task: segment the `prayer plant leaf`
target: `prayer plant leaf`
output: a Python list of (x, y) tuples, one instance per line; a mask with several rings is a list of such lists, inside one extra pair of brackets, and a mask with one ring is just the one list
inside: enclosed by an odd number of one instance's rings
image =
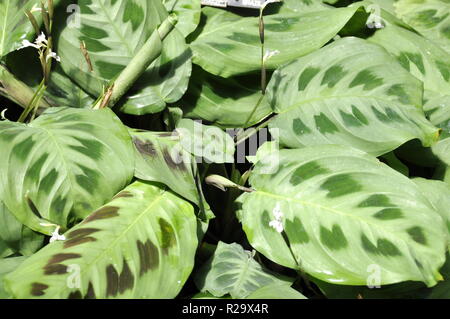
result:
[(25, 261), (18, 269), (6, 276), (5, 283), (8, 291), (16, 298), (175, 298), (192, 271), (197, 244), (197, 222), (192, 205), (169, 191), (159, 184), (135, 182), (122, 191), (109, 203), (90, 215), (80, 224), (65, 233), (66, 240), (53, 242)]
[(182, 119), (178, 122), (176, 130), (180, 137), (180, 143), (183, 148), (191, 154), (207, 163), (234, 163), (234, 157), (235, 147), (233, 138), (226, 132), (215, 126), (204, 125), (200, 122), (194, 121), (190, 119)]
[(281, 145), (292, 148), (321, 144), (342, 144), (351, 146), (377, 156), (390, 152), (409, 140), (418, 138), (428, 147), (438, 139), (439, 131), (425, 117), (421, 108), (422, 102), (422, 83), (402, 68), (398, 62), (379, 46), (357, 38), (343, 38), (305, 57), (300, 58), (278, 69), (273, 75), (268, 87), (268, 100), (277, 115), (270, 123), (271, 134), (279, 140)]
[(287, 285), (283, 283), (274, 283), (260, 288), (255, 291), (245, 298), (248, 299), (308, 299), (296, 290)]
[[(201, 33), (191, 44), (193, 52), (193, 62), (197, 64), (210, 73), (223, 77), (229, 77), (234, 75), (257, 71), (261, 69), (261, 48), (259, 32), (259, 21), (257, 17), (243, 17), (221, 9), (206, 7), (202, 10), (206, 18), (205, 26)], [(358, 8), (342, 8), (312, 12), (265, 16), (265, 48), (272, 50), (278, 50), (279, 54), (272, 57), (266, 64), (267, 69), (275, 69), (281, 65), (294, 59), (317, 50), (333, 38), (350, 19)]]
[(416, 30), (448, 52), (450, 54), (450, 4), (448, 0), (398, 0), (394, 5), (397, 15)]
[(18, 268), (18, 266), (28, 257), (21, 256), (19, 257), (12, 257), (8, 258), (0, 259), (0, 299), (4, 299), (11, 298), (11, 295), (7, 292), (5, 291), (3, 282), (3, 278), (8, 274)]
[(134, 154), (130, 136), (126, 128), (110, 109), (97, 110), (66, 108), (48, 108), (40, 117), (28, 124), (5, 121), (0, 122), (0, 147), (3, 155), (0, 160), (0, 198), (9, 210), (20, 222), (34, 230), (50, 235), (54, 228), (41, 225), (42, 218), (63, 227), (67, 226), (69, 219), (83, 218), (93, 210), (101, 206), (130, 182), (134, 171)]
[(415, 33), (396, 26), (390, 26), (378, 31), (369, 40), (382, 46), (395, 57), (402, 66), (413, 75), (424, 83), (424, 89), (437, 95), (450, 95), (450, 54), (445, 51), (431, 41)]
[(256, 165), (250, 179), (250, 185), (256, 191), (241, 195), (237, 203), (240, 207), (238, 214), (250, 244), (269, 259), (281, 265), (295, 269), (301, 269), (311, 276), (330, 283), (342, 285), (367, 285), (368, 272), (379, 271), (379, 284), (383, 285), (407, 281), (421, 281), (431, 287), (443, 278), (438, 272), (444, 263), (447, 246), (447, 230), (443, 220), (415, 183), (370, 155), (350, 147), (335, 145), (322, 145), (293, 150), (282, 150), (274, 153), (278, 161), (270, 166), (262, 158)]
[(314, 283), (317, 285), (327, 298), (334, 299), (355, 299), (359, 298), (366, 299), (446, 299), (450, 298), (450, 259), (448, 254), (447, 257), (447, 261), (441, 269), (440, 271), (445, 279), (432, 288), (427, 288), (423, 283), (415, 282), (405, 282), (397, 284), (382, 286), (378, 286), (374, 284), (371, 289), (366, 286), (343, 286), (330, 284), (319, 280), (313, 279)]
[(424, 194), (434, 207), (436, 211), (440, 214), (446, 225), (449, 249), (450, 249), (450, 185), (444, 182), (436, 180), (430, 180), (422, 178), (416, 178), (412, 180), (418, 185), (422, 192)]
[(30, 22), (25, 14), (25, 10), (30, 10), (35, 5), (40, 2), (36, 0), (2, 0), (0, 3), (0, 59), (9, 53), (21, 47), (23, 40), (31, 37), (35, 32)]
[(135, 176), (142, 180), (162, 183), (168, 186), (174, 192), (194, 203), (199, 204), (200, 199), (195, 181), (196, 169), (196, 164), (190, 153), (184, 150), (180, 143), (178, 134), (167, 132), (150, 132), (130, 130), (135, 148), (135, 158), (136, 156)]
[(201, 13), (201, 1), (183, 0), (162, 0), (163, 3), (166, 9), (169, 13), (172, 12), (178, 16), (179, 20), (176, 27), (185, 37), (194, 31), (197, 27), (200, 21)]
[(27, 256), (31, 255), (43, 246), (44, 239), (43, 235), (35, 232), (18, 221), (16, 217), (10, 212), (4, 204), (0, 200), (0, 241), (10, 248), (12, 252)]
[(180, 103), (183, 107), (186, 117), (196, 119), (200, 118), (224, 127), (250, 127), (270, 115), (272, 111), (266, 99), (262, 97), (260, 78), (257, 76), (247, 76), (224, 79), (208, 73), (196, 66), (193, 70), (192, 80), (189, 85), (188, 91), (183, 97)]
[(150, 132), (146, 131), (130, 130), (135, 150), (135, 177), (145, 181), (156, 182), (164, 184), (169, 187), (172, 191), (195, 204), (199, 209), (199, 217), (203, 224), (206, 228), (208, 220), (215, 217), (204, 197), (201, 187), (197, 179), (197, 164), (195, 158), (181, 146), (179, 135), (175, 132)]
[(431, 99), (426, 103), (425, 108), (426, 109), (431, 122), (442, 130), (441, 133), (439, 142), (432, 146), (432, 151), (439, 159), (441, 161), (450, 167), (450, 95), (446, 95), (444, 96), (436, 97)]
[[(100, 96), (107, 84), (119, 74), (131, 60), (152, 33), (168, 15), (166, 10), (160, 1), (112, 0), (86, 0), (79, 3), (81, 13), (79, 17), (80, 27), (74, 27), (74, 20), (70, 24), (63, 20), (60, 24), (62, 31), (58, 39), (58, 53), (61, 57), (61, 65), (64, 71), (79, 85), (92, 96)], [(147, 70), (134, 85), (123, 99), (119, 102), (118, 107), (125, 113), (139, 115), (159, 112), (165, 108), (166, 104), (177, 101), (186, 91), (191, 71), (191, 54), (185, 42), (183, 35), (177, 30), (173, 30), (163, 42), (163, 49), (159, 58), (151, 64)], [(79, 48), (81, 43), (85, 44), (91, 65), (92, 73), (86, 57)]]
[(260, 288), (274, 284), (281, 284), (288, 287), (292, 284), (292, 280), (275, 275), (260, 265), (257, 261), (253, 259), (251, 252), (244, 250), (238, 243), (227, 244), (219, 241), (215, 253), (211, 258), (199, 271), (195, 277), (195, 281), (198, 288), (203, 292), (208, 292), (216, 297), (220, 297), (229, 294), (234, 298), (244, 298), (255, 292)]

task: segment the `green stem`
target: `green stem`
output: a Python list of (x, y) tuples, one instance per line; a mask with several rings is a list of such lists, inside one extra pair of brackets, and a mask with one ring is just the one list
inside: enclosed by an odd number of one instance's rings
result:
[[(4, 96), (24, 108), (28, 107), (35, 97), (36, 92), (31, 88), (27, 85), (19, 80), (2, 65), (0, 65), (0, 94)], [(45, 99), (41, 99), (38, 106), (41, 109), (47, 108), (51, 106)]]
[(107, 91), (105, 95), (108, 99), (106, 102), (104, 98), (101, 99), (95, 104), (94, 109), (99, 109), (106, 106), (110, 107), (115, 105), (120, 99), (132, 86), (141, 75), (145, 72), (152, 62), (160, 56), (162, 49), (162, 42), (174, 28), (177, 22), (177, 16), (174, 14), (170, 14), (163, 22), (157, 30), (155, 30), (147, 41), (139, 51), (133, 58), (128, 65), (119, 75)]
[(235, 144), (236, 146), (243, 142), (254, 134), (256, 134), (259, 130), (268, 126), (270, 122), (270, 118), (255, 128), (255, 130), (249, 129), (243, 132), (243, 134), (237, 137)]
[[(18, 120), (18, 122), (22, 123), (27, 119), (30, 112), (37, 109), (38, 104), (42, 97), (45, 91), (46, 87), (45, 83), (45, 79), (43, 79), (40, 84), (29, 104), (24, 110)], [(36, 112), (33, 112), (33, 118), (35, 113)]]

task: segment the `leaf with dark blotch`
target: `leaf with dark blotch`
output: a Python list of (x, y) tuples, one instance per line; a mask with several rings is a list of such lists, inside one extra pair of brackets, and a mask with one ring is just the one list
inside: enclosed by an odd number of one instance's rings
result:
[(192, 271), (198, 240), (197, 218), (192, 204), (166, 189), (162, 184), (135, 182), (122, 191), (130, 196), (119, 196), (103, 207), (105, 212), (112, 207), (117, 214), (114, 218), (90, 218), (98, 211), (87, 217), (90, 223), (80, 223), (65, 233), (66, 240), (51, 243), (28, 259), (15, 270), (5, 276), (5, 285), (15, 298), (39, 297), (44, 298), (119, 298), (173, 298), (177, 296)]
[[(251, 246), (274, 262), (293, 269), (300, 269), (313, 277), (333, 284), (350, 285), (367, 285), (367, 274), (381, 269), (380, 286), (405, 281), (421, 281), (432, 287), (442, 278), (438, 271), (444, 263), (448, 242), (448, 230), (446, 226), (448, 206), (444, 200), (448, 190), (434, 194), (431, 201), (423, 195), (429, 193), (428, 189), (445, 189), (438, 183), (428, 185), (420, 180), (416, 181), (420, 188), (407, 177), (382, 163), (376, 158), (349, 146), (322, 145), (290, 150), (277, 150), (277, 169), (268, 170), (264, 153), (260, 155), (249, 181), (254, 192), (241, 195), (237, 200), (241, 207), (237, 212)], [(281, 224), (282, 233), (275, 231), (274, 224)]]

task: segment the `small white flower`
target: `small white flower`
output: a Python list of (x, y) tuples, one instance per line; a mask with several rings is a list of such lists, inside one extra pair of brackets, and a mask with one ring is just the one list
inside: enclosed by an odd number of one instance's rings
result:
[(32, 43), (26, 39), (22, 41), (22, 46), (17, 50), (23, 49), (28, 47), (32, 47), (39, 50), (48, 46), (48, 42), (44, 33), (41, 33), (36, 39), (34, 43)]
[(48, 43), (45, 35), (42, 31), (41, 33), (37, 38), (35, 41), (36, 45), (38, 45), (40, 47), (45, 47)]
[(58, 62), (62, 61), (61, 60), (59, 56), (56, 56), (58, 55), (54, 52), (51, 52), (47, 55), (46, 60), (47, 61), (52, 58), (53, 58)]
[(284, 229), (282, 221), (283, 215), (282, 211), (281, 210), (280, 205), (278, 202), (277, 204), (273, 210), (272, 213), (275, 219), (269, 222), (269, 226), (273, 228), (278, 232), (280, 233), (283, 232)]
[(19, 50), (29, 47), (33, 47), (37, 49), (41, 48), (37, 45), (27, 40), (23, 40), (22, 42), (22, 46), (17, 49), (18, 50)]
[(64, 235), (61, 235), (59, 234), (60, 226), (57, 226), (50, 239), (50, 243), (56, 241), (64, 241), (66, 239)]
[(272, 50), (267, 50), (263, 58), (264, 62), (268, 61), (271, 58), (276, 55), (280, 53), (280, 51), (278, 50), (270, 51)]

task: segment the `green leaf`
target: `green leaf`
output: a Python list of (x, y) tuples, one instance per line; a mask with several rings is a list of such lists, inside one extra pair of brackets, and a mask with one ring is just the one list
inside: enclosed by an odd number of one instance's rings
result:
[(281, 8), (279, 13), (291, 13), (293, 12), (298, 13), (302, 13), (312, 11), (329, 10), (334, 9), (333, 7), (324, 3), (326, 1), (316, 0), (304, 0), (306, 1), (300, 0), (283, 0)]
[(174, 192), (195, 204), (199, 209), (199, 217), (203, 224), (205, 232), (208, 225), (209, 219), (214, 218), (214, 214), (211, 210), (203, 195), (202, 189), (198, 182), (197, 178), (198, 172), (195, 158), (181, 146), (177, 132), (148, 132), (144, 131), (130, 130), (135, 148), (135, 177), (145, 181), (156, 182), (167, 185)]
[(387, 165), (406, 176), (409, 177), (409, 169), (407, 165), (406, 165), (398, 159), (394, 152), (390, 152), (380, 157)]
[(399, 0), (394, 5), (398, 16), (426, 37), (434, 42), (445, 50), (450, 54), (450, 3), (446, 0)]
[[(442, 278), (438, 271), (444, 262), (447, 243), (447, 231), (442, 219), (415, 183), (367, 154), (353, 148), (335, 145), (323, 145), (294, 150), (282, 150), (272, 155), (279, 160), (270, 167), (263, 159), (257, 163), (249, 182), (256, 191), (241, 195), (237, 202), (240, 207), (239, 216), (248, 239), (252, 246), (271, 260), (283, 266), (302, 270), (314, 277), (327, 282), (343, 285), (366, 285), (369, 270), (378, 266), (381, 273), (380, 284), (384, 285), (406, 281), (422, 281), (431, 287)], [(285, 230), (280, 234), (272, 227), (279, 210), (283, 215), (278, 221)]]
[(300, 293), (294, 289), (283, 283), (274, 283), (276, 284), (271, 284), (260, 288), (249, 295), (246, 299), (308, 299)]
[[(202, 9), (206, 19), (206, 23), (201, 33), (191, 44), (194, 56), (193, 61), (207, 71), (218, 76), (226, 77), (261, 70), (261, 49), (259, 33), (259, 21), (257, 17), (248, 17), (244, 18), (224, 10), (208, 7)], [(358, 8), (343, 8), (296, 14), (278, 14), (265, 17), (265, 48), (272, 50), (277, 50), (281, 52), (269, 60), (266, 65), (267, 69), (275, 69), (286, 62), (314, 51), (321, 47), (334, 37), (353, 15)]]
[(176, 133), (164, 132), (143, 132), (130, 130), (135, 148), (135, 155), (136, 159), (135, 166), (135, 176), (142, 180), (162, 183), (168, 186), (171, 190), (194, 203), (199, 204), (200, 199), (195, 180), (195, 176), (197, 171), (195, 161), (189, 153), (183, 149), (179, 142), (179, 138)]
[(0, 259), (0, 299), (6, 299), (11, 297), (9, 293), (6, 292), (4, 288), (3, 281), (4, 276), (8, 274), (18, 268), (18, 266), (28, 257), (24, 257), (22, 256), (20, 257), (14, 257), (2, 259)]
[(278, 116), (271, 121), (270, 126), (272, 135), (278, 138), (283, 146), (293, 148), (321, 144), (340, 144), (349, 145), (377, 156), (390, 152), (405, 142), (417, 138), (429, 147), (438, 137), (438, 129), (428, 122), (422, 111), (422, 84), (399, 65), (397, 61), (379, 46), (357, 38), (344, 38), (316, 52), (295, 61), (277, 70), (272, 77), (268, 87), (268, 101)]
[(3, 258), (12, 255), (14, 253), (4, 241), (0, 238), (0, 258)]
[(35, 0), (2, 0), (0, 3), (0, 59), (9, 53), (21, 47), (23, 40), (31, 37), (35, 32), (30, 22), (25, 14), (25, 10), (31, 9), (31, 7), (39, 2)]
[(0, 200), (0, 241), (7, 245), (11, 250), (11, 252), (19, 253), (26, 256), (31, 255), (41, 248), (43, 244), (44, 236), (35, 232), (29, 228), (20, 223)]
[(200, 118), (224, 127), (242, 127), (246, 128), (254, 125), (271, 114), (271, 109), (267, 101), (261, 94), (260, 82), (260, 78), (254, 76), (236, 77), (225, 79), (209, 74), (198, 67), (194, 67), (192, 78), (187, 92), (182, 99), (180, 103), (185, 111), (187, 117), (196, 119)]
[(195, 281), (198, 288), (203, 292), (208, 292), (217, 297), (221, 297), (229, 293), (234, 298), (245, 298), (262, 287), (273, 284), (281, 284), (289, 287), (293, 282), (287, 279), (277, 276), (264, 268), (257, 262), (253, 258), (251, 252), (244, 250), (238, 243), (227, 244), (220, 241), (213, 256), (199, 271), (195, 277)]
[(383, 27), (394, 25), (399, 26), (406, 29), (413, 30), (410, 26), (396, 16), (393, 0), (364, 0), (351, 4), (351, 6), (363, 6), (369, 15), (367, 18), (366, 26), (372, 24), (372, 28), (377, 27), (373, 24), (380, 22)]
[(444, 221), (447, 228), (447, 238), (450, 251), (450, 185), (444, 182), (435, 180), (430, 180), (422, 178), (416, 178), (412, 180), (418, 185), (422, 192), (427, 198), (431, 202), (435, 209), (435, 211), (439, 213)]
[(349, 286), (333, 285), (313, 278), (314, 282), (327, 297), (333, 299), (354, 299), (358, 298), (367, 299), (448, 299), (450, 296), (450, 259), (447, 254), (447, 260), (445, 264), (440, 270), (446, 280), (440, 282), (434, 287), (428, 288), (421, 283), (415, 282), (405, 282), (397, 284), (370, 288), (366, 286)]
[[(92, 107), (94, 103), (94, 98), (89, 95), (69, 78), (64, 72), (58, 62), (52, 70), (50, 80), (44, 93), (45, 100), (51, 105), (56, 107), (63, 106), (82, 108)], [(42, 79), (42, 71), (37, 51), (33, 47), (10, 53), (6, 58), (6, 64), (8, 68), (15, 77), (26, 84), (30, 87), (36, 90), (39, 86)], [(27, 60), (27, 64), (22, 62)]]
[(197, 244), (196, 230), (197, 224), (193, 208), (189, 203), (158, 185), (140, 182), (136, 182), (117, 194), (115, 199), (87, 217), (82, 223), (76, 226), (65, 234), (66, 240), (53, 242), (28, 259), (14, 272), (6, 276), (5, 283), (12, 296), (19, 298), (175, 298), (192, 271)]
[(381, 30), (377, 31), (370, 41), (378, 44), (382, 46), (394, 56), (403, 67), (413, 75), (424, 83), (424, 89), (438, 95), (450, 94), (450, 54), (446, 52), (432, 42), (413, 32), (394, 26), (389, 26)]
[(102, 205), (130, 182), (134, 171), (134, 155), (130, 136), (126, 129), (110, 109), (94, 111), (87, 109), (59, 108), (50, 108), (41, 116), (28, 125), (7, 121), (0, 122), (0, 148), (4, 154), (0, 161), (0, 196), (6, 206), (20, 222), (34, 230), (50, 235), (55, 229), (42, 226), (40, 216), (63, 227), (67, 225), (69, 214), (71, 218), (84, 218), (88, 213)]
[[(58, 39), (58, 52), (61, 57), (61, 65), (64, 71), (79, 85), (87, 92), (93, 96), (99, 96), (108, 82), (116, 77), (126, 66), (157, 27), (169, 15), (160, 1), (112, 0), (94, 0), (79, 2), (81, 27), (74, 27), (64, 21), (60, 25), (62, 32)], [(129, 114), (139, 115), (159, 112), (165, 108), (166, 104), (179, 100), (186, 90), (191, 72), (191, 55), (183, 37), (179, 31), (175, 30), (164, 40), (164, 46), (160, 57), (153, 63), (129, 91), (127, 96), (118, 104), (122, 111)], [(80, 49), (80, 44), (83, 40), (86, 45), (94, 72), (90, 72), (85, 58)]]
[(442, 129), (439, 142), (432, 147), (433, 154), (437, 156), (441, 161), (447, 165), (450, 165), (450, 95), (443, 96), (431, 99), (426, 103), (425, 108), (428, 112), (431, 123)]
[(162, 1), (169, 13), (171, 12), (175, 13), (178, 17), (178, 21), (176, 28), (186, 37), (196, 29), (200, 21), (201, 13), (201, 8), (200, 1), (184, 0), (164, 0)]
[(188, 119), (182, 119), (178, 122), (176, 130), (180, 137), (180, 143), (183, 148), (184, 149), (196, 157), (202, 159), (207, 163), (234, 163), (234, 157), (235, 147), (233, 138), (228, 133), (217, 127), (204, 125), (199, 122)]

